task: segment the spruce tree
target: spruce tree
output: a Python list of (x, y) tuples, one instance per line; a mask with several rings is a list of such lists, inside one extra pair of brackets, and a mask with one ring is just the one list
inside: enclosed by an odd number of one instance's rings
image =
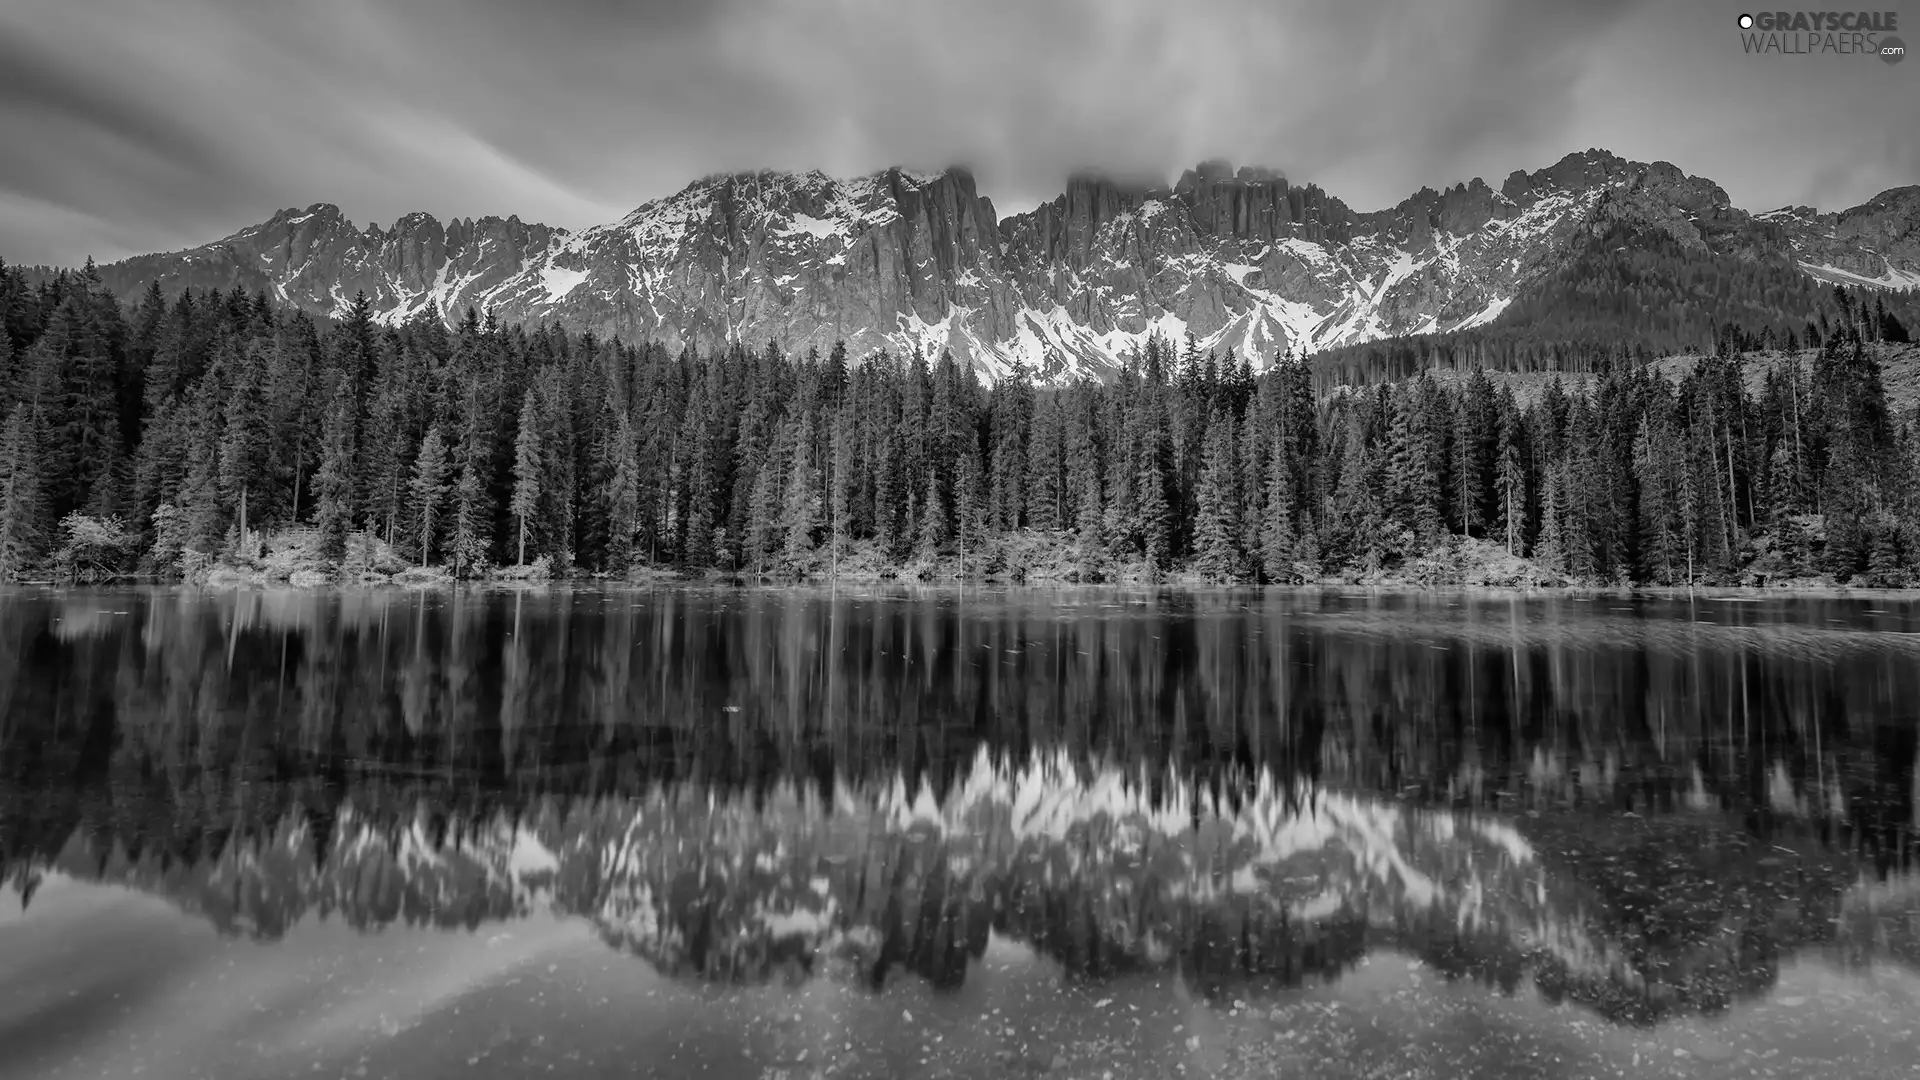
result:
[(994, 389), (993, 407), (989, 415), (992, 433), (988, 512), (991, 528), (1001, 532), (1010, 532), (1024, 524), (1028, 500), (1029, 447), (1028, 443), (1036, 409), (1032, 387), (1024, 366), (1016, 361), (1009, 376)]
[(803, 569), (816, 545), (816, 535), (821, 525), (822, 511), (819, 475), (814, 463), (811, 425), (804, 417), (793, 420), (790, 432), (793, 455), (787, 472), (781, 526), (784, 542), (784, 556), (789, 568)]
[(1137, 447), (1135, 493), (1137, 501), (1133, 508), (1131, 532), (1139, 538), (1141, 551), (1151, 567), (1159, 571), (1168, 567), (1174, 553), (1175, 519), (1172, 437), (1169, 420), (1162, 398), (1163, 387), (1155, 380), (1145, 387)]
[(273, 434), (264, 358), (259, 349), (245, 349), (234, 343), (221, 349), (215, 362), (219, 365), (224, 386), (223, 428), (219, 447), (217, 488), (222, 507), (233, 508), (246, 498), (252, 523), (273, 518), (283, 500), (277, 474), (279, 464), (273, 452)]
[(1636, 478), (1640, 489), (1641, 579), (1670, 585), (1679, 580), (1684, 559), (1681, 545), (1675, 473), (1671, 456), (1670, 431), (1665, 427), (1647, 423), (1636, 436), (1634, 454)]
[(1791, 447), (1783, 440), (1774, 450), (1769, 460), (1768, 522), (1767, 527), (1778, 568), (1786, 577), (1799, 577), (1809, 572), (1806, 537), (1797, 517), (1804, 509)]
[(1062, 494), (1063, 510), (1071, 516), (1060, 524), (1075, 529), (1083, 550), (1102, 544), (1106, 511), (1101, 482), (1105, 474), (1093, 427), (1093, 417), (1075, 390), (1071, 412), (1064, 420), (1063, 471), (1066, 486)]
[(470, 371), (461, 397), (460, 429), (453, 456), (457, 466), (448, 526), (447, 552), (457, 577), (489, 561), (496, 509), (492, 481), (494, 467), (494, 399), (487, 374)]
[(1289, 584), (1297, 580), (1295, 565), (1298, 558), (1298, 544), (1292, 495), (1291, 462), (1287, 461), (1286, 445), (1282, 440), (1270, 457), (1268, 465), (1266, 502), (1261, 540), (1261, 559), (1265, 577), (1270, 583)]
[(539, 413), (534, 392), (530, 389), (524, 393), (519, 415), (512, 471), (512, 493), (508, 509), (516, 521), (516, 565), (525, 566), (530, 519), (538, 510), (540, 505), (543, 458), (539, 427)]
[(344, 559), (353, 517), (353, 484), (351, 470), (356, 456), (353, 439), (356, 410), (351, 384), (343, 379), (335, 391), (322, 438), (321, 459), (315, 478), (315, 520), (322, 557), (332, 560)]
[(438, 424), (429, 427), (420, 444), (409, 485), (410, 503), (409, 509), (421, 566), (428, 566), (435, 549), (442, 509), (448, 497), (451, 467)]
[(8, 335), (0, 331), (0, 414), (10, 414), (13, 405), (23, 398), (26, 387), (26, 373), (17, 361), (17, 354)]
[(1488, 525), (1499, 517), (1498, 499), (1493, 488), (1497, 485), (1500, 409), (1491, 381), (1477, 364), (1460, 395), (1455, 443), (1455, 493), (1463, 534), (1487, 536)]
[(380, 346), (379, 376), (366, 411), (360, 446), (360, 458), (355, 471), (360, 484), (359, 516), (372, 518), (389, 543), (394, 543), (405, 509), (409, 451), (417, 445), (409, 434), (403, 355), (397, 343), (389, 341)]
[(1499, 500), (1497, 525), (1507, 551), (1513, 556), (1524, 556), (1527, 551), (1527, 509), (1530, 492), (1524, 438), (1524, 423), (1509, 390), (1502, 401), (1498, 426), (1496, 484)]
[(1208, 426), (1206, 451), (1197, 494), (1198, 519), (1195, 532), (1196, 558), (1195, 569), (1210, 581), (1227, 582), (1238, 580), (1242, 574), (1240, 484), (1237, 459), (1238, 441), (1231, 416), (1217, 409)]
[(977, 446), (970, 442), (962, 452), (954, 488), (954, 535), (962, 560), (962, 574), (967, 573), (968, 564), (978, 552), (990, 523), (990, 499), (989, 480)]
[(602, 451), (606, 456), (603, 485), (598, 495), (608, 527), (608, 550), (606, 556), (606, 568), (624, 576), (631, 567), (639, 513), (640, 479), (635, 437), (629, 415), (623, 408), (618, 414), (609, 445)]
[(40, 456), (44, 434), (34, 403), (22, 400), (11, 407), (0, 435), (0, 582), (16, 580), (43, 555), (50, 535)]
[(827, 511), (830, 548), (837, 573), (837, 560), (845, 550), (847, 535), (852, 525), (851, 520), (859, 474), (856, 464), (855, 441), (856, 414), (851, 400), (842, 404), (829, 439), (829, 457), (830, 473), (827, 479), (828, 500)]
[(1541, 519), (1539, 536), (1534, 557), (1543, 567), (1556, 573), (1567, 573), (1566, 502), (1563, 469), (1554, 463), (1546, 467), (1541, 503)]
[(696, 375), (681, 426), (675, 455), (683, 464), (683, 482), (680, 495), (686, 505), (681, 538), (681, 555), (684, 560), (695, 566), (708, 566), (714, 559), (713, 532), (717, 521), (722, 520), (717, 511), (715, 496), (718, 482), (715, 436), (720, 427), (714, 393), (718, 380), (718, 358), (705, 363), (703, 372)]
[(491, 513), (486, 482), (482, 474), (483, 463), (476, 457), (469, 456), (462, 464), (454, 487), (449, 526), (448, 551), (455, 575), (459, 576), (487, 562), (491, 530), (490, 521)]
[(46, 495), (52, 513), (59, 517), (88, 505), (96, 483), (114, 481), (107, 467), (121, 451), (118, 361), (98, 307), (83, 287), (67, 294), (54, 313), (31, 359), (42, 370), (35, 376), (45, 395), (41, 398), (47, 439), (42, 454)]
[(195, 385), (186, 404), (186, 470), (174, 503), (181, 516), (186, 551), (210, 558), (217, 553), (225, 536), (230, 518), (219, 488), (222, 426), (219, 400), (223, 395), (220, 377), (221, 369), (212, 367)]
[(1874, 516), (1868, 527), (1870, 537), (1865, 575), (1867, 583), (1874, 588), (1901, 589), (1909, 587), (1910, 579), (1907, 569), (1907, 561), (1901, 549), (1901, 529), (1898, 521), (1891, 513), (1881, 513)]
[(1050, 396), (1038, 402), (1033, 414), (1027, 445), (1026, 480), (1026, 519), (1029, 526), (1041, 532), (1053, 532), (1064, 527), (1062, 459), (1059, 403), (1056, 397)]
[(950, 535), (948, 510), (938, 474), (928, 471), (924, 496), (920, 508), (918, 543), (923, 554), (929, 557), (945, 552)]

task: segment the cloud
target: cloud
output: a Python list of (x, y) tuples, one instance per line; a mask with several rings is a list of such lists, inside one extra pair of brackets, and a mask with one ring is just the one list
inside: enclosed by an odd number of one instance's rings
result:
[[(288, 206), (331, 200), (362, 222), (423, 209), (442, 217), (498, 213), (574, 227), (609, 219), (711, 171), (815, 167), (845, 175), (896, 165), (968, 164), (1004, 214), (1054, 196), (1069, 173), (1088, 168), (1169, 179), (1205, 157), (1268, 165), (1322, 185), (1360, 210), (1389, 205), (1418, 187), (1541, 167), (1588, 145), (1669, 161), (1718, 180), (1738, 199), (1851, 203), (1914, 176), (1912, 127), (1888, 82), (1913, 72), (1849, 70), (1844, 63), (1743, 57), (1721, 13), (1627, 0), (1416, 0), (1368, 6), (1334, 0), (983, 0), (962, 6), (941, 0), (433, 0), (285, 5), (239, 1), (17, 0), (0, 11), (1, 254), (14, 261), (74, 261), (205, 242)], [(1862, 123), (1819, 124), (1835, 108)], [(1806, 118), (1791, 130), (1769, 125), (1780, 114)]]

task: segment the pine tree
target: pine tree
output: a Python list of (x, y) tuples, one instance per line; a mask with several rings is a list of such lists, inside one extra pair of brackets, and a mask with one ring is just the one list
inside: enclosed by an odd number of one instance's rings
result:
[(482, 464), (477, 458), (469, 457), (461, 466), (454, 486), (447, 554), (452, 561), (454, 574), (458, 576), (486, 562), (490, 545), (490, 509), (486, 483), (481, 472)]
[(950, 534), (948, 526), (948, 510), (942, 492), (938, 474), (930, 470), (927, 477), (925, 494), (920, 511), (918, 543), (922, 552), (929, 557), (945, 552)]
[(838, 558), (844, 551), (851, 520), (858, 475), (854, 450), (856, 418), (851, 401), (843, 403), (829, 439), (829, 462), (831, 470), (827, 485), (829, 493), (827, 512), (830, 544), (836, 574)]
[(784, 557), (790, 568), (799, 569), (805, 566), (808, 556), (814, 551), (822, 515), (820, 480), (813, 458), (813, 434), (810, 423), (803, 417), (793, 420), (790, 439), (794, 453), (787, 473), (781, 527), (784, 538)]
[(1804, 511), (1804, 503), (1798, 486), (1793, 454), (1790, 446), (1783, 440), (1774, 450), (1769, 459), (1768, 521), (1767, 526), (1780, 573), (1789, 578), (1802, 576), (1808, 572), (1806, 536), (1796, 516)]
[(1027, 446), (1026, 479), (1026, 518), (1029, 526), (1043, 532), (1057, 531), (1065, 526), (1061, 461), (1060, 409), (1057, 398), (1048, 397), (1037, 405), (1033, 415)]
[(566, 361), (564, 335), (555, 335), (556, 360), (540, 369), (536, 380), (537, 426), (541, 454), (537, 504), (529, 532), (550, 559), (557, 573), (565, 573), (571, 566), (581, 540), (577, 529), (579, 510), (590, 501), (592, 486), (588, 460), (591, 442), (581, 437), (590, 425), (584, 415), (589, 403), (582, 395), (577, 399)]
[(1106, 472), (1102, 462), (1101, 447), (1096, 443), (1092, 416), (1076, 401), (1073, 411), (1068, 417), (1063, 450), (1066, 488), (1063, 492), (1063, 502), (1072, 519), (1061, 523), (1076, 530), (1083, 550), (1102, 544), (1107, 507), (1103, 497), (1102, 480)]
[(1903, 589), (1910, 586), (1910, 577), (1906, 568), (1907, 560), (1901, 550), (1900, 525), (1891, 513), (1882, 513), (1875, 516), (1868, 530), (1871, 537), (1865, 577), (1871, 587), (1890, 589)]
[(1166, 568), (1172, 554), (1174, 521), (1172, 508), (1167, 497), (1167, 487), (1158, 456), (1148, 450), (1141, 453), (1135, 475), (1137, 500), (1130, 518), (1130, 534), (1138, 538), (1138, 549), (1152, 569)]
[(450, 464), (439, 427), (436, 423), (429, 427), (417, 453), (409, 487), (411, 520), (416, 529), (415, 538), (422, 568), (430, 564), (437, 536), (436, 527), (449, 494)]
[(0, 331), (0, 413), (10, 414), (14, 404), (24, 396), (27, 373), (17, 361), (16, 352), (8, 335)]
[(1338, 472), (1332, 495), (1332, 511), (1327, 540), (1330, 546), (1350, 551), (1361, 568), (1371, 571), (1380, 569), (1386, 554), (1384, 539), (1386, 516), (1377, 493), (1388, 486), (1380, 481), (1388, 460), (1384, 448), (1370, 445), (1367, 419), (1359, 407), (1349, 407), (1338, 448)]
[(270, 519), (283, 500), (277, 482), (273, 440), (264, 358), (257, 349), (244, 349), (233, 343), (221, 349), (215, 364), (220, 365), (224, 390), (223, 427), (219, 450), (217, 487), (222, 508), (233, 508), (246, 498), (253, 521)]
[(345, 557), (347, 540), (352, 524), (353, 498), (352, 465), (356, 457), (353, 439), (356, 410), (351, 385), (343, 379), (336, 390), (323, 433), (321, 462), (315, 477), (315, 522), (320, 538), (320, 552), (325, 559), (337, 560)]
[(493, 472), (493, 401), (486, 376), (471, 372), (464, 388), (460, 432), (453, 456), (458, 466), (453, 492), (446, 551), (457, 577), (489, 561), (495, 509), (491, 480)]
[(509, 509), (517, 523), (517, 565), (525, 566), (530, 519), (539, 509), (543, 458), (539, 427), (539, 413), (534, 392), (530, 388), (524, 395), (519, 416), (512, 472), (513, 485)]
[(781, 496), (784, 491), (783, 478), (772, 459), (762, 463), (757, 473), (751, 493), (751, 509), (748, 521), (744, 554), (759, 572), (765, 571), (767, 557), (773, 553), (780, 541)]
[(624, 575), (630, 568), (633, 560), (640, 496), (640, 479), (635, 437), (629, 415), (623, 408), (618, 413), (609, 446), (602, 449), (606, 460), (603, 485), (598, 495), (607, 524), (609, 544), (606, 560), (606, 568)]
[[(118, 363), (113, 340), (89, 289), (98, 289), (98, 276), (89, 269), (81, 288), (67, 294), (54, 313), (31, 359), (39, 369), (36, 380), (46, 392), (41, 399), (47, 440), (42, 452), (46, 499), (56, 518), (87, 506), (97, 483), (114, 481), (108, 468), (121, 451)], [(118, 324), (118, 307), (111, 307), (113, 321)]]
[(1175, 519), (1176, 508), (1171, 493), (1174, 488), (1172, 436), (1158, 381), (1148, 384), (1141, 413), (1135, 476), (1136, 504), (1133, 509), (1131, 531), (1139, 538), (1140, 550), (1152, 568), (1162, 570), (1168, 566), (1174, 553)]
[(1526, 553), (1526, 510), (1529, 496), (1527, 463), (1522, 441), (1524, 437), (1523, 422), (1509, 390), (1502, 403), (1498, 428), (1496, 485), (1499, 497), (1497, 524), (1508, 554), (1523, 557)]
[(1291, 464), (1287, 459), (1285, 443), (1281, 442), (1269, 459), (1265, 513), (1262, 534), (1261, 556), (1264, 573), (1269, 583), (1290, 584), (1297, 580), (1298, 543), (1292, 494)]
[(1016, 362), (1011, 373), (995, 390), (993, 407), (990, 416), (992, 436), (989, 485), (989, 520), (993, 529), (1003, 532), (1013, 531), (1024, 523), (1028, 500), (1029, 440), (1036, 410), (1032, 387), (1023, 364)]
[(1535, 560), (1544, 567), (1556, 573), (1567, 573), (1566, 510), (1565, 486), (1562, 467), (1550, 463), (1545, 470), (1542, 498), (1540, 531), (1535, 553)]
[(716, 506), (719, 473), (715, 437), (721, 427), (715, 398), (718, 385), (719, 360), (715, 358), (708, 361), (695, 379), (682, 422), (675, 452), (681, 466), (680, 496), (686, 507), (681, 534), (681, 553), (684, 560), (693, 566), (707, 566), (714, 560), (713, 532), (717, 522), (723, 520)]
[(49, 538), (48, 510), (43, 488), (40, 457), (43, 431), (35, 405), (30, 400), (14, 404), (0, 433), (0, 582), (15, 580), (43, 554)]
[(184, 550), (211, 559), (218, 551), (226, 534), (230, 519), (219, 488), (222, 421), (219, 402), (224, 393), (221, 381), (222, 370), (216, 365), (205, 373), (187, 397), (185, 417), (186, 470), (175, 499), (185, 543)]
[(1238, 580), (1242, 575), (1240, 484), (1237, 459), (1238, 441), (1231, 415), (1217, 410), (1208, 425), (1206, 452), (1197, 494), (1196, 570), (1211, 581), (1226, 582)]
[(409, 431), (408, 398), (403, 355), (398, 343), (390, 340), (380, 347), (379, 376), (367, 408), (360, 443), (361, 456), (354, 473), (360, 484), (358, 508), (361, 517), (371, 517), (392, 545), (405, 510), (409, 452), (416, 445)]
[(970, 443), (962, 452), (955, 484), (955, 536), (962, 559), (962, 574), (966, 573), (967, 563), (980, 546), (990, 523), (989, 481), (977, 446)]
[(1669, 585), (1679, 580), (1684, 559), (1680, 536), (1673, 464), (1670, 458), (1670, 432), (1664, 425), (1657, 427), (1651, 424), (1643, 426), (1636, 438), (1634, 454), (1636, 478), (1640, 486), (1641, 578)]
[(1456, 507), (1463, 535), (1486, 535), (1487, 524), (1499, 514), (1489, 481), (1497, 485), (1499, 429), (1499, 410), (1492, 383), (1477, 364), (1460, 395), (1455, 436), (1454, 464)]
[(1405, 384), (1382, 394), (1388, 417), (1387, 480), (1383, 511), (1395, 528), (1421, 539), (1431, 539), (1437, 530), (1439, 517), (1431, 511), (1432, 491), (1425, 459), (1425, 436), (1419, 411)]

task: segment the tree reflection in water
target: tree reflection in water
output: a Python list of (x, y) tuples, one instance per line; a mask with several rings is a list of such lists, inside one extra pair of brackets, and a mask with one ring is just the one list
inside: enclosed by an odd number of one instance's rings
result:
[(24, 903), (47, 872), (126, 884), (164, 896), (229, 932), (270, 940), (304, 917), (473, 928), (545, 908), (592, 921), (608, 944), (686, 978), (748, 981), (828, 975), (878, 986), (904, 972), (957, 988), (994, 933), (1019, 939), (1087, 981), (1172, 968), (1213, 996), (1336, 976), (1378, 947), (1413, 952), (1445, 975), (1574, 1000), (1624, 1024), (1719, 1010), (1770, 987), (1783, 957), (1810, 949), (1843, 964), (1920, 963), (1920, 886), (1914, 872), (1920, 623), (1911, 607), (1882, 601), (1796, 599), (1749, 603), (1597, 595), (1586, 599), (1226, 591), (951, 594), (553, 590), (536, 592), (10, 593), (0, 598), (0, 872)]

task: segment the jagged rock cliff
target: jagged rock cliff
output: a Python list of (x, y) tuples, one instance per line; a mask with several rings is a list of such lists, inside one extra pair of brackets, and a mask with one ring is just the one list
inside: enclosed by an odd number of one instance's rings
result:
[(193, 251), (137, 257), (102, 269), (108, 284), (129, 297), (157, 278), (169, 291), (190, 285), (259, 290), (316, 313), (337, 314), (362, 290), (385, 322), (490, 307), (505, 321), (557, 322), (573, 331), (710, 348), (735, 340), (801, 350), (845, 340), (856, 357), (878, 348), (948, 350), (990, 379), (1021, 361), (1047, 379), (1108, 374), (1153, 331), (1243, 353), (1260, 365), (1288, 350), (1303, 352), (1395, 335), (1454, 330), (1492, 322), (1526, 288), (1565, 264), (1578, 243), (1622, 222), (1669, 236), (1685, 248), (1750, 259), (1794, 261), (1823, 281), (1893, 288), (1920, 286), (1920, 187), (1895, 189), (1838, 214), (1791, 207), (1755, 216), (1733, 207), (1721, 187), (1663, 162), (1644, 165), (1592, 150), (1533, 173), (1514, 172), (1497, 191), (1479, 179), (1438, 192), (1425, 188), (1392, 208), (1359, 214), (1317, 187), (1295, 185), (1275, 172), (1206, 162), (1164, 189), (1077, 175), (1056, 200), (1002, 220), (964, 169), (925, 174), (895, 169), (856, 179), (769, 172), (708, 177), (609, 224), (573, 232), (509, 218), (440, 221), (414, 213), (385, 228), (356, 229), (332, 204), (288, 211)]

